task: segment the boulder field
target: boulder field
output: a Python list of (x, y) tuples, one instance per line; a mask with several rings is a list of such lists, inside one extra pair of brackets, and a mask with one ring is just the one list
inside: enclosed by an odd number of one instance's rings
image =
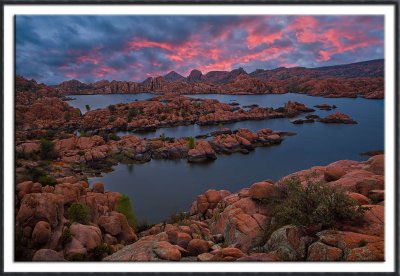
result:
[[(89, 188), (88, 183), (72, 176), (59, 179), (60, 184), (53, 186), (45, 186), (29, 181), (18, 183), (16, 190), (16, 208), (17, 250), (23, 260), (43, 261), (86, 260), (121, 261), (384, 261), (384, 155), (377, 155), (364, 162), (341, 160), (325, 166), (318, 166), (286, 176), (275, 182), (268, 180), (260, 181), (235, 193), (224, 190), (208, 190), (204, 194), (198, 195), (185, 216), (144, 229), (137, 233), (130, 227), (124, 215), (116, 211), (116, 203), (121, 196), (119, 193), (104, 191), (103, 184), (98, 183)], [(293, 175), (297, 177), (302, 185), (312, 178), (317, 181), (324, 181), (328, 185), (342, 187), (347, 195), (366, 208), (362, 222), (355, 225), (344, 222), (334, 229), (323, 229), (315, 227), (296, 225), (285, 225), (277, 229), (273, 229), (274, 213), (268, 202), (278, 195), (278, 187)], [(67, 220), (67, 208), (77, 201), (89, 207), (90, 219), (87, 225)]]
[[(228, 154), (238, 152), (245, 154), (258, 147), (265, 147), (280, 144), (288, 133), (282, 132), (275, 132), (270, 129), (260, 129), (256, 133), (244, 128), (232, 131), (225, 129), (213, 134), (212, 138), (208, 141), (203, 139), (185, 138), (176, 138), (163, 137), (151, 139), (141, 138), (134, 135), (123, 136), (118, 140), (110, 140), (106, 141), (103, 137), (96, 135), (85, 137), (79, 137), (75, 136), (63, 139), (56, 139), (51, 142), (54, 146), (54, 155), (58, 156), (51, 164), (54, 169), (57, 167), (76, 169), (95, 164), (100, 164), (95, 172), (101, 173), (105, 167), (109, 168), (118, 162), (147, 162), (153, 159), (185, 159), (191, 163), (207, 162), (217, 159), (217, 154)], [(30, 140), (17, 143), (16, 150), (19, 156), (26, 157), (29, 159), (19, 159), (20, 163), (26, 167), (35, 166), (28, 160), (34, 156), (40, 155), (40, 147), (41, 141), (37, 140)]]

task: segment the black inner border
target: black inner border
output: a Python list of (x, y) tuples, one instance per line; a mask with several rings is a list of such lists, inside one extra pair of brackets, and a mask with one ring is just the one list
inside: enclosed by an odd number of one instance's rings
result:
[[(1, 249), (0, 254), (0, 275), (83, 275), (81, 274), (91, 275), (200, 275), (304, 275), (400, 275), (399, 267), (400, 263), (399, 249), (400, 245), (399, 221), (400, 210), (399, 179), (400, 166), (399, 161), (400, 130), (399, 121), (399, 68), (400, 64), (399, 55), (399, 35), (400, 31), (399, 20), (399, 12), (400, 0), (369, 0), (365, 1), (361, 0), (328, 0), (324, 1), (318, 0), (251, 0), (247, 1), (243, 0), (150, 0), (85, 0), (81, 1), (77, 0), (1, 0), (0, 13), (1, 29), (2, 33), (1, 40), (1, 48), (2, 54), (0, 60), (4, 65), (4, 5), (114, 5), (159, 5), (163, 4), (170, 5), (255, 5), (290, 5), (386, 5), (390, 5), (394, 7), (395, 19), (394, 33), (395, 41), (394, 45), (395, 53), (395, 60), (391, 61), (385, 60), (385, 62), (394, 62), (395, 72), (395, 104), (395, 116), (394, 120), (395, 136), (395, 174), (395, 230), (395, 235), (394, 239), (395, 245), (394, 259), (395, 265), (395, 271), (378, 273), (372, 272), (312, 272), (245, 272), (246, 273), (238, 272), (234, 273), (220, 272), (207, 273), (205, 272), (170, 272), (166, 273), (160, 272), (152, 272), (148, 273), (138, 272), (121, 272), (117, 273), (101, 272), (78, 272), (74, 273), (68, 272), (49, 273), (39, 272), (4, 272), (4, 255), (13, 253), (4, 251), (4, 235), (3, 230), (6, 224), (4, 222), (4, 201), (0, 199), (1, 224), (0, 233), (1, 237), (0, 242)], [(4, 185), (9, 185), (12, 183), (4, 183), (4, 162), (9, 159), (4, 157), (4, 92), (4, 74), (1, 74), (0, 79), (1, 88), (3, 93), (0, 99), (1, 118), (0, 125), (0, 141), (1, 165), (0, 174), (2, 189), (0, 189), (0, 196), (4, 199)], [(15, 60), (16, 51), (14, 51), (14, 69), (16, 58)], [(57, 265), (55, 264), (47, 263), (51, 265)], [(9, 129), (7, 131), (15, 131)]]

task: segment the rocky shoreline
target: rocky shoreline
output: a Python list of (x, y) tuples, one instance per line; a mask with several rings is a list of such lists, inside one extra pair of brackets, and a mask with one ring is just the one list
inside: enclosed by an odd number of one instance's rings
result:
[(360, 96), (370, 99), (380, 99), (384, 98), (383, 79), (383, 60), (373, 60), (358, 63), (318, 68), (310, 68), (298, 67), (288, 68), (282, 67), (271, 70), (265, 70), (259, 69), (251, 73), (247, 73), (241, 68), (230, 71), (212, 71), (205, 74), (198, 70), (192, 70), (188, 76), (184, 77), (173, 71), (164, 76), (158, 76), (150, 77), (142, 82), (122, 81), (114, 81), (103, 80), (88, 84), (75, 80), (65, 81), (53, 87), (62, 94), (99, 94), (152, 92), (159, 94), (203, 94), (207, 93), (224, 94), (281, 94), (290, 91), (316, 96), (333, 97), (347, 97), (354, 98)]
[[(209, 162), (216, 159), (219, 154), (248, 153), (256, 148), (277, 145), (287, 136), (295, 134), (263, 128), (255, 132), (245, 128), (234, 130), (221, 127), (216, 131), (196, 138), (190, 137), (173, 138), (163, 135), (152, 139), (140, 138), (134, 135), (119, 137), (113, 133), (118, 130), (140, 131), (188, 124), (211, 125), (247, 120), (259, 120), (279, 118), (292, 118), (306, 113), (306, 120), (319, 120), (325, 123), (356, 123), (345, 114), (334, 113), (322, 119), (311, 113), (315, 110), (300, 103), (289, 101), (282, 107), (275, 109), (251, 105), (245, 110), (235, 104), (227, 104), (212, 100), (191, 99), (180, 95), (163, 95), (144, 101), (115, 105), (81, 114), (79, 109), (73, 108), (63, 101), (63, 95), (56, 89), (21, 78), (16, 79), (16, 179), (15, 202), (16, 225), (15, 246), (17, 261), (265, 261), (384, 261), (383, 237), (384, 181), (384, 155), (375, 155), (365, 162), (344, 160), (292, 174), (277, 181), (264, 180), (234, 193), (226, 190), (209, 190), (198, 196), (185, 213), (176, 214), (156, 225), (139, 224), (133, 220), (129, 199), (117, 192), (105, 191), (103, 183), (95, 183), (90, 187), (86, 178), (112, 170), (112, 166), (119, 163), (141, 163), (156, 159), (186, 159), (189, 163)], [(331, 208), (321, 203), (321, 212), (333, 209), (339, 213), (331, 216), (345, 216), (339, 223), (279, 223), (279, 211), (285, 207), (277, 205), (289, 196), (294, 180), (298, 181), (297, 192), (303, 191), (312, 182), (320, 183), (319, 189), (340, 189), (343, 193), (332, 190), (342, 203)], [(345, 217), (357, 210), (358, 219)], [(320, 105), (316, 108), (329, 109), (333, 106)], [(74, 134), (78, 129), (82, 131), (80, 137)], [(290, 218), (302, 217), (291, 214)]]
[[(171, 220), (143, 229), (135, 233), (124, 215), (116, 211), (117, 202), (123, 196), (118, 193), (105, 191), (102, 183), (95, 183), (90, 189), (87, 182), (73, 176), (57, 179), (61, 182), (53, 187), (27, 181), (18, 184), (16, 191), (16, 227), (18, 231), (17, 250), (20, 260), (51, 261), (101, 260), (106, 261), (285, 261), (384, 261), (384, 155), (377, 155), (364, 162), (341, 160), (326, 166), (315, 167), (289, 175), (275, 182), (268, 180), (258, 182), (235, 193), (224, 190), (209, 190), (196, 198), (188, 212)], [(318, 226), (284, 225), (275, 230), (274, 225), (275, 212), (271, 208), (273, 201), (287, 182), (295, 176), (301, 185), (307, 185), (308, 180), (320, 181), (331, 187), (341, 187), (347, 195), (365, 209), (360, 222), (344, 221), (334, 229)], [(90, 219), (86, 224), (68, 221), (67, 211), (75, 203), (81, 203), (89, 208)]]

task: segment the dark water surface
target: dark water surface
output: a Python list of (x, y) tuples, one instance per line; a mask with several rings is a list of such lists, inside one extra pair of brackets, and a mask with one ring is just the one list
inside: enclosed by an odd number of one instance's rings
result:
[[(160, 222), (174, 212), (187, 211), (195, 197), (209, 189), (225, 189), (235, 192), (255, 182), (269, 178), (275, 180), (290, 173), (317, 165), (325, 165), (341, 159), (366, 160), (367, 158), (358, 154), (362, 152), (383, 149), (384, 143), (384, 100), (349, 99), (345, 98), (331, 99), (295, 94), (284, 94), (282, 95), (196, 95), (190, 97), (213, 98), (225, 102), (236, 101), (242, 105), (258, 104), (263, 107), (279, 107), (289, 100), (299, 101), (311, 107), (317, 104), (334, 104), (339, 107), (332, 111), (323, 111), (317, 110), (315, 114), (322, 116), (338, 111), (349, 115), (359, 123), (355, 125), (329, 124), (318, 123), (298, 125), (291, 124), (288, 118), (257, 121), (247, 121), (224, 125), (230, 128), (248, 128), (255, 131), (261, 128), (270, 128), (276, 130), (297, 132), (296, 136), (286, 137), (281, 145), (267, 148), (259, 148), (247, 155), (237, 154), (219, 156), (214, 162), (206, 164), (189, 164), (184, 160), (153, 160), (146, 164), (130, 165), (121, 164), (114, 167), (114, 171), (102, 177), (92, 178), (90, 182), (103, 182), (108, 190), (116, 191), (129, 195), (132, 200), (137, 216), (141, 219), (146, 219), (151, 222)], [(201, 127), (196, 125), (163, 129), (143, 135), (149, 137), (159, 136), (162, 132), (171, 137), (194, 136), (216, 130), (217, 126)], [(81, 96), (79, 100), (90, 101), (92, 96)], [(120, 95), (114, 96), (119, 99)]]
[(145, 100), (154, 96), (153, 94), (147, 93), (140, 93), (136, 94), (108, 94), (86, 95), (70, 95), (68, 96), (75, 99), (68, 101), (68, 104), (75, 108), (79, 108), (83, 114), (87, 112), (86, 105), (89, 105), (91, 110), (99, 109), (100, 108), (104, 108), (110, 105), (114, 105), (120, 103), (127, 103), (132, 102), (136, 100)]

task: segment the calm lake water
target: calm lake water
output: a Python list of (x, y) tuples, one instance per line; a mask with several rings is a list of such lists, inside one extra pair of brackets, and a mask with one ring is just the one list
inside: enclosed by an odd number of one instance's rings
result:
[(86, 105), (90, 106), (91, 110), (99, 109), (100, 108), (104, 108), (110, 105), (121, 103), (127, 103), (132, 102), (136, 100), (145, 100), (149, 98), (153, 97), (153, 94), (147, 93), (140, 93), (136, 94), (109, 94), (87, 95), (70, 95), (68, 96), (75, 99), (66, 102), (73, 107), (79, 108), (83, 114), (87, 112)]
[[(203, 193), (208, 189), (225, 189), (235, 192), (244, 187), (248, 187), (255, 182), (266, 179), (276, 180), (288, 174), (317, 165), (325, 165), (341, 159), (365, 160), (369, 157), (359, 156), (361, 152), (384, 149), (384, 100), (349, 99), (345, 98), (331, 99), (295, 94), (271, 95), (213, 95), (195, 95), (190, 97), (218, 99), (223, 102), (230, 102), (235, 101), (243, 105), (257, 104), (263, 107), (279, 107), (289, 100), (301, 102), (311, 107), (317, 104), (334, 104), (339, 107), (332, 111), (323, 111), (317, 110), (315, 114), (325, 116), (337, 111), (350, 115), (359, 124), (355, 125), (328, 124), (318, 123), (298, 125), (291, 124), (289, 119), (276, 119), (257, 121), (247, 121), (223, 125), (232, 129), (241, 128), (248, 128), (255, 131), (261, 128), (270, 128), (276, 130), (297, 132), (296, 136), (286, 137), (281, 145), (267, 148), (258, 148), (246, 156), (239, 153), (230, 155), (219, 155), (217, 160), (211, 163), (203, 164), (189, 164), (183, 160), (153, 160), (146, 164), (130, 165), (120, 164), (114, 167), (114, 171), (103, 176), (89, 179), (91, 183), (100, 181), (104, 183), (107, 190), (117, 191), (129, 195), (132, 200), (137, 217), (155, 223), (162, 221), (172, 213), (180, 211), (187, 211), (197, 195)], [(216, 130), (218, 126), (210, 126), (202, 127), (195, 125), (163, 129), (142, 135), (149, 137), (159, 136), (162, 132), (171, 137), (194, 136)], [(80, 96), (79, 100), (94, 106), (91, 99), (100, 95), (94, 96)], [(110, 100), (104, 107), (121, 99), (121, 95), (106, 95)], [(141, 95), (131, 95), (134, 99)], [(116, 100), (111, 100), (115, 96)], [(147, 94), (142, 96), (151, 96)]]

